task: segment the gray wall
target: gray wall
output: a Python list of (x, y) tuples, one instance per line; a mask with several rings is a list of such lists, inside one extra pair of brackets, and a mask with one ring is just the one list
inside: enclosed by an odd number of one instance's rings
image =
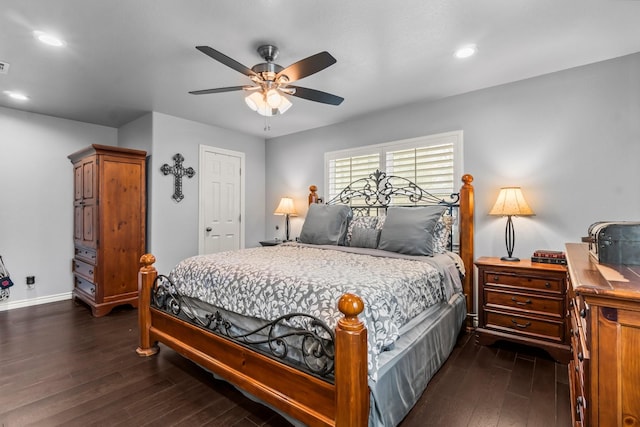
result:
[[(268, 214), (283, 194), (294, 195), (299, 211), (306, 212), (307, 187), (314, 183), (324, 195), (323, 154), (327, 151), (397, 140), (455, 130), (464, 131), (464, 172), (474, 175), (476, 193), (476, 256), (501, 256), (506, 253), (504, 242), (505, 218), (487, 216), (501, 186), (517, 185), (521, 187), (536, 216), (515, 218), (516, 242), (514, 255), (526, 259), (537, 248), (563, 250), (565, 242), (578, 242), (592, 222), (603, 220), (640, 220), (640, 197), (637, 186), (640, 175), (640, 79), (640, 53), (620, 58), (436, 101), (408, 105), (340, 124), (268, 140), (266, 154), (267, 182), (266, 188), (267, 236), (271, 236), (283, 219)], [(293, 236), (298, 235), (303, 219), (298, 217), (292, 222)]]
[[(149, 239), (147, 249), (157, 257), (156, 269), (166, 274), (180, 260), (198, 253), (199, 175), (199, 146), (204, 145), (245, 153), (245, 177), (246, 183), (244, 227), (246, 247), (259, 246), (259, 240), (264, 239), (265, 221), (264, 207), (265, 179), (265, 144), (264, 139), (155, 112), (145, 117), (129, 125), (139, 130), (120, 137), (121, 145), (148, 144), (148, 139), (143, 135), (151, 124), (151, 143), (152, 147), (148, 173)], [(159, 168), (166, 163), (173, 165), (173, 157), (177, 152), (185, 157), (184, 167), (193, 167), (197, 174), (192, 178), (183, 177), (183, 192), (185, 197), (179, 204), (171, 198), (174, 190), (173, 177), (163, 175)], [(127, 140), (136, 139), (134, 143)]]
[[(150, 214), (148, 250), (158, 257), (156, 268), (166, 274), (180, 259), (198, 253), (198, 157), (201, 144), (245, 153), (246, 195), (245, 246), (257, 246), (264, 237), (265, 146), (264, 139), (157, 113), (151, 113), (119, 129), (77, 122), (0, 107), (0, 129), (4, 130), (0, 145), (0, 184), (0, 199), (4, 203), (0, 209), (0, 251), (15, 283), (9, 300), (0, 302), (0, 310), (68, 298), (73, 286), (71, 263), (73, 256), (73, 169), (67, 156), (93, 143), (141, 149), (150, 154), (148, 205)], [(172, 163), (172, 157), (177, 151), (185, 156), (185, 165), (196, 168), (196, 177), (183, 181), (185, 198), (179, 205), (172, 200), (173, 178), (160, 174), (160, 164)], [(28, 275), (36, 275), (35, 289), (27, 289), (24, 278)]]
[[(117, 145), (117, 129), (72, 121), (0, 107), (0, 128), (2, 132), (0, 145), (0, 252), (15, 284), (10, 290), (10, 299), (0, 303), (0, 310), (10, 306), (19, 306), (68, 298), (72, 288), (71, 260), (73, 256), (73, 168), (67, 156), (91, 144)], [(36, 287), (28, 290), (24, 281), (27, 275), (36, 275)]]

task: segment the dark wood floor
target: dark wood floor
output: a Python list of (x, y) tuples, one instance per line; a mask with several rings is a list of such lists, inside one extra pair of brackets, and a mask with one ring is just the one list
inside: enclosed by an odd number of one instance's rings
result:
[[(290, 426), (283, 418), (247, 398), (225, 382), (218, 380), (164, 346), (157, 357), (139, 358), (134, 351), (137, 343), (137, 311), (127, 308), (117, 309), (108, 316), (98, 319), (91, 317), (87, 308), (67, 301), (0, 312), (0, 427), (33, 425), (48, 426), (179, 426)], [(528, 348), (476, 346), (469, 335), (462, 335), (450, 358), (434, 378), (418, 403), (400, 427), (447, 426), (521, 426), (562, 427), (570, 425), (568, 385), (566, 367), (553, 362), (544, 354)]]

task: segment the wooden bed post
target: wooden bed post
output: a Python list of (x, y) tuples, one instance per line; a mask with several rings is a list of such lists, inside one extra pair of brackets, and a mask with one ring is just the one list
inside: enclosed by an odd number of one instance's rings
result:
[(352, 294), (343, 294), (338, 303), (338, 307), (344, 317), (339, 320), (336, 329), (335, 369), (336, 403), (335, 426), (340, 427), (359, 427), (368, 425), (369, 406), (367, 332), (362, 321), (358, 320), (358, 315), (364, 310), (364, 304), (361, 298)]
[(468, 174), (462, 176), (463, 185), (460, 191), (460, 213), (460, 221), (459, 225), (460, 235), (460, 255), (464, 263), (466, 272), (463, 284), (463, 289), (466, 300), (468, 314), (466, 324), (467, 331), (471, 331), (474, 327), (474, 320), (475, 316), (474, 305), (474, 225), (474, 187), (472, 186), (473, 176)]
[(144, 254), (140, 260), (142, 266), (138, 274), (138, 282), (139, 300), (138, 309), (139, 325), (140, 341), (139, 346), (135, 351), (141, 356), (150, 356), (156, 354), (159, 350), (155, 342), (151, 343), (150, 335), (151, 321), (150, 303), (151, 299), (151, 289), (158, 274), (156, 269), (153, 265), (157, 259), (151, 254)]

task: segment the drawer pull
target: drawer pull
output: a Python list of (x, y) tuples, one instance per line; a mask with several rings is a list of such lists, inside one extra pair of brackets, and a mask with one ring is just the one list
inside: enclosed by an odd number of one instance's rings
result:
[(499, 276), (494, 276), (494, 281), (497, 282), (499, 281)]
[(586, 309), (584, 308), (582, 308), (579, 313), (581, 318), (586, 318), (587, 314)]
[(90, 290), (92, 294), (95, 294), (95, 287), (92, 287)]
[(531, 322), (526, 322), (525, 324), (521, 324), (519, 323), (514, 319), (512, 319), (512, 323), (516, 326), (520, 328), (526, 328), (530, 326), (531, 324)]
[(510, 299), (518, 305), (525, 305), (530, 304), (533, 302), (529, 299), (525, 300), (524, 302), (518, 301), (516, 297), (513, 297)]
[(550, 288), (551, 286), (552, 285), (548, 282), (545, 282), (545, 286), (546, 288)]
[(581, 362), (583, 362), (584, 358), (584, 356), (582, 352), (579, 352), (577, 358), (578, 356), (578, 360)]

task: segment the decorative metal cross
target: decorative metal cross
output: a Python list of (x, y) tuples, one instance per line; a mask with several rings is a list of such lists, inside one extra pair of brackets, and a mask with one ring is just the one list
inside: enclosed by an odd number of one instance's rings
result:
[(192, 178), (195, 174), (195, 170), (191, 167), (185, 169), (182, 165), (184, 158), (179, 152), (173, 156), (174, 166), (171, 166), (165, 163), (161, 168), (161, 172), (165, 175), (174, 174), (174, 193), (172, 197), (176, 202), (180, 202), (184, 197), (182, 190), (182, 177), (186, 175), (188, 178)]

